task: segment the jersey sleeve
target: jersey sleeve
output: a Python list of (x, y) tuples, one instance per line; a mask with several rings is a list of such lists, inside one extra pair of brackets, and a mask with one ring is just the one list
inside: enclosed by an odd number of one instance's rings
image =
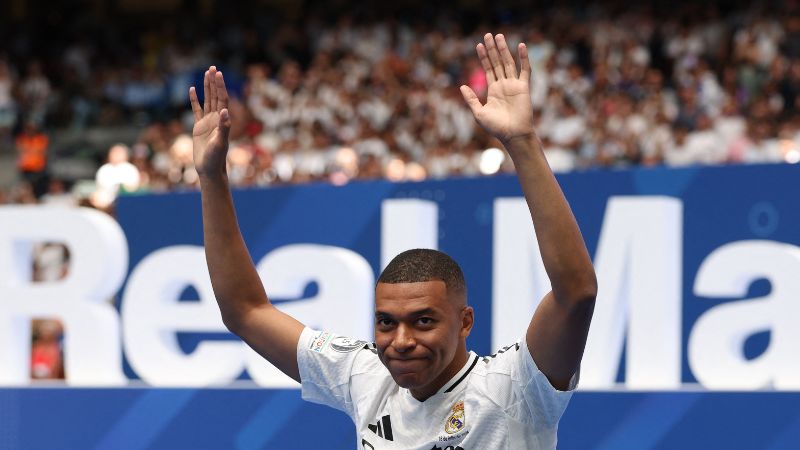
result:
[(333, 334), (325, 331), (317, 331), (307, 327), (303, 331), (298, 343), (297, 354), (298, 365), (302, 389), (302, 399), (329, 406), (340, 410), (353, 417), (354, 411), (350, 388), (351, 375), (358, 364), (360, 353), (365, 350), (367, 342)]
[(542, 424), (552, 428), (558, 423), (566, 408), (574, 390), (577, 386), (579, 371), (574, 374), (566, 391), (562, 391), (555, 388), (537, 366), (531, 355), (524, 337), (519, 344), (519, 351), (515, 352), (513, 359), (515, 365), (514, 372), (516, 372), (515, 383), (521, 392), (527, 412), (533, 416), (535, 423)]

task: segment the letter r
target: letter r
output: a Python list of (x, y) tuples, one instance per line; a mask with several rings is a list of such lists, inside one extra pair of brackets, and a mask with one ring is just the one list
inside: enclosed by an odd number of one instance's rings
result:
[[(65, 330), (64, 348), (65, 370), (68, 383), (78, 385), (117, 385), (126, 382), (122, 369), (119, 324), (119, 316), (109, 300), (119, 287), (127, 270), (128, 250), (126, 239), (119, 225), (107, 215), (87, 208), (71, 209), (60, 207), (26, 206), (0, 206), (0, 362), (0, 384), (26, 384), (29, 380), (31, 319), (37, 317), (54, 317), (63, 321)], [(67, 246), (71, 255), (70, 269), (66, 277), (55, 282), (33, 283), (30, 278), (31, 249), (34, 242), (58, 242)]]

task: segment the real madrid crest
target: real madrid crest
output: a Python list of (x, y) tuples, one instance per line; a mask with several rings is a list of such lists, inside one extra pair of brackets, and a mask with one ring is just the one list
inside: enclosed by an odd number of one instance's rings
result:
[(445, 431), (449, 434), (453, 434), (458, 432), (464, 429), (465, 425), (465, 419), (464, 402), (460, 401), (451, 408), (451, 414), (447, 420), (445, 424)]

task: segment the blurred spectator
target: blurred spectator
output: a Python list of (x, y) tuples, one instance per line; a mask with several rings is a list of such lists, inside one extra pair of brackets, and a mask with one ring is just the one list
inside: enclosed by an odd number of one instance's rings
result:
[(179, 134), (173, 141), (168, 151), (169, 161), (167, 176), (171, 183), (176, 184), (192, 185), (198, 183), (198, 176), (194, 166), (192, 140), (188, 134)]
[(120, 192), (132, 192), (138, 190), (140, 183), (140, 174), (138, 168), (129, 162), (130, 156), (130, 150), (125, 144), (116, 144), (109, 149), (107, 162), (100, 167), (96, 174), (95, 180), (97, 189), (92, 198), (92, 203), (97, 207), (102, 209), (110, 206), (114, 201)]
[[(33, 332), (31, 354), (31, 378), (36, 379), (64, 379), (62, 344), (63, 336), (63, 326), (60, 321), (49, 319), (33, 320), (32, 327)], [(69, 268), (69, 251), (63, 244), (46, 242), (35, 246), (33, 252), (34, 263), (33, 272), (33, 282), (52, 282), (63, 278), (67, 275)]]
[[(728, 98), (722, 108), (721, 113), (716, 119), (714, 123), (714, 127), (720, 140), (719, 145), (726, 149), (725, 161), (732, 161), (729, 149), (732, 144), (743, 136), (745, 132), (746, 122), (745, 118), (739, 114), (735, 100), (731, 98)], [(735, 162), (741, 162), (740, 158)]]
[(60, 322), (53, 320), (33, 320), (33, 340), (31, 350), (31, 379), (64, 379), (64, 374), (62, 350), (62, 343), (63, 329)]
[(717, 164), (725, 161), (725, 148), (721, 145), (722, 141), (712, 127), (710, 119), (703, 114), (697, 117), (697, 128), (690, 131), (690, 127), (686, 123), (676, 125), (675, 140), (674, 145), (668, 147), (665, 153), (665, 159), (668, 164), (675, 166), (683, 166), (701, 164)]
[(34, 256), (34, 261), (33, 282), (51, 282), (59, 280), (66, 276), (69, 268), (69, 251), (63, 244), (46, 242), (35, 246), (33, 254)]
[(52, 178), (49, 181), (48, 190), (40, 199), (40, 203), (47, 205), (54, 206), (73, 207), (78, 206), (77, 200), (71, 193), (67, 191), (66, 185), (62, 179)]
[(12, 72), (8, 64), (4, 59), (0, 58), (0, 149), (4, 144), (4, 142), (16, 124), (17, 117), (16, 104), (14, 100), (13, 93), (15, 84)]
[(16, 138), (16, 147), (18, 156), (17, 165), (19, 171), (22, 178), (30, 184), (36, 197), (43, 195), (47, 188), (47, 175), (46, 171), (47, 163), (47, 156), (49, 145), (49, 139), (47, 135), (39, 129), (35, 122), (27, 121), (23, 130)]
[(778, 139), (774, 137), (773, 126), (770, 122), (763, 120), (752, 120), (748, 125), (746, 137), (742, 143), (741, 154), (741, 158), (742, 162), (751, 163), (771, 163), (780, 162), (784, 160), (784, 156), (779, 145)]
[[(414, 6), (401, 3), (395, 8), (377, 8), (369, 16), (357, 12), (345, 15), (332, 6), (320, 5), (321, 14), (278, 26), (281, 10), (269, 11), (273, 21), (264, 21), (266, 10), (247, 9), (254, 22), (241, 20), (221, 37), (198, 38), (199, 25), (163, 26), (168, 17), (146, 24), (116, 16), (114, 28), (102, 27), (103, 40), (89, 40), (101, 17), (71, 22), (54, 18), (52, 26), (66, 30), (63, 42), (45, 41), (45, 36), (24, 29), (9, 55), (0, 55), (0, 139), (20, 120), (41, 129), (94, 130), (112, 125), (135, 127), (140, 138), (124, 142), (134, 148), (129, 160), (139, 173), (139, 189), (157, 192), (197, 187), (191, 154), (191, 116), (186, 109), (186, 86), (197, 83), (208, 64), (216, 63), (225, 71), (232, 98), (230, 108), (234, 119), (229, 160), (231, 182), (237, 186), (263, 186), (326, 180), (339, 185), (355, 179), (388, 178), (394, 180), (480, 175), (484, 151), (497, 146), (476, 125), (456, 87), (468, 83), (480, 96), (486, 96), (487, 78), (474, 56), (474, 46), (492, 23), (475, 24), (456, 13), (433, 5), (425, 22), (414, 21)], [(800, 11), (791, 1), (752, 8), (722, 2), (651, 4), (620, 11), (613, 2), (548, 6), (531, 13), (488, 1), (481, 6), (503, 19), (503, 30), (512, 46), (526, 40), (533, 73), (530, 93), (538, 119), (536, 125), (552, 167), (558, 171), (659, 164), (678, 165), (791, 161), (787, 135), (800, 110)], [(28, 177), (38, 197), (48, 189), (34, 169)], [(29, 151), (26, 167), (41, 167), (47, 159)], [(109, 188), (102, 203), (112, 202), (116, 188)]]
[(22, 111), (26, 121), (40, 127), (44, 125), (50, 100), (51, 88), (50, 82), (44, 73), (41, 63), (35, 60), (29, 63), (26, 75), (21, 82), (20, 91)]

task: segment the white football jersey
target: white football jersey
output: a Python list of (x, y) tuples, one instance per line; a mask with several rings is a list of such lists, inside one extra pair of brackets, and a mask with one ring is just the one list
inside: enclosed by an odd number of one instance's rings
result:
[(298, 344), (298, 362), (304, 399), (336, 408), (348, 414), (357, 427), (357, 449), (362, 450), (394, 449), (422, 450), (554, 449), (556, 445), (557, 426), (577, 382), (577, 374), (573, 379), (569, 391), (560, 391), (554, 388), (533, 361), (524, 339), (487, 357), (480, 357), (471, 351), (464, 367), (434, 395), (422, 402), (415, 399), (408, 390), (397, 385), (379, 358), (374, 344), (305, 328)]

